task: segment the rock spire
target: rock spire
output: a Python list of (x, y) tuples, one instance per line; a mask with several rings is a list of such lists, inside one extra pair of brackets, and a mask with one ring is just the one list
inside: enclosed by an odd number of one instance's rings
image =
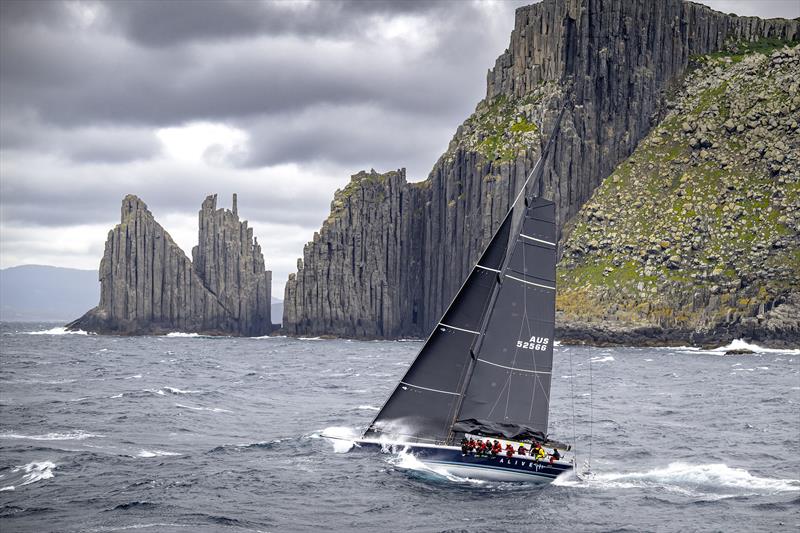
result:
[(198, 246), (193, 249), (194, 265), (165, 230), (157, 223), (144, 202), (133, 194), (123, 198), (120, 224), (109, 232), (99, 270), (101, 296), (99, 305), (66, 327), (71, 329), (113, 334), (160, 334), (177, 331), (209, 334), (264, 335), (271, 331), (270, 303), (271, 295), (271, 272), (265, 270), (261, 249), (246, 222), (240, 222), (236, 210), (236, 199), (234, 194), (233, 210), (216, 209), (216, 195), (206, 197), (199, 214)]

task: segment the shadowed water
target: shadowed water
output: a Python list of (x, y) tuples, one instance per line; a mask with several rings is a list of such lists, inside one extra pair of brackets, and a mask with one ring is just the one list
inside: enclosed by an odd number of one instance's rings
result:
[(429, 470), (409, 456), (354, 451), (338, 454), (322, 432), (355, 433), (370, 421), (420, 347), (419, 342), (358, 342), (331, 340), (212, 338), (179, 336), (127, 338), (66, 334), (41, 324), (3, 324), (0, 376), (0, 529), (4, 531), (352, 531), (796, 531), (800, 525), (800, 351), (772, 351), (737, 356), (687, 349), (639, 349), (555, 347), (550, 433), (559, 440), (576, 441), (579, 463), (591, 460), (592, 473), (583, 480), (567, 479), (541, 489), (521, 484), (480, 483)]

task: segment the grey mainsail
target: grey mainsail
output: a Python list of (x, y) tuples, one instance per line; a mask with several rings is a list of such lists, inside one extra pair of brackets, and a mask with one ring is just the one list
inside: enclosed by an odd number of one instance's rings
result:
[(553, 341), (555, 310), (555, 273), (556, 249), (555, 206), (553, 202), (537, 198), (529, 202), (522, 225), (500, 276), (501, 282), (494, 304), (489, 311), (487, 324), (475, 353), (473, 369), (463, 396), (454, 429), (458, 432), (478, 432), (498, 434), (507, 437), (534, 437), (543, 439), (547, 432), (553, 352)]
[(504, 220), (447, 310), (397, 387), (364, 433), (364, 438), (382, 438), (450, 444), (460, 435), (468, 432), (510, 438), (544, 438), (547, 432), (554, 335), (556, 239), (555, 203), (541, 198), (526, 199), (523, 216), (515, 215), (518, 199), (525, 195), (532, 177), (536, 176), (534, 191), (541, 191), (542, 162), (559, 133), (563, 108), (540, 158), (523, 185)]

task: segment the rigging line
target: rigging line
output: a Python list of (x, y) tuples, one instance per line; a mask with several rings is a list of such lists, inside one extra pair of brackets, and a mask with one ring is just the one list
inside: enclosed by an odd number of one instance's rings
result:
[(592, 360), (590, 356), (589, 363), (590, 389), (590, 393), (589, 397), (590, 403), (590, 418), (589, 422), (590, 428), (589, 453), (589, 468), (591, 471), (592, 452), (593, 430), (593, 388), (592, 365)]
[(571, 395), (572, 417), (573, 441), (573, 451), (574, 467), (577, 467), (578, 462), (577, 461), (578, 456), (577, 451), (576, 427), (575, 422), (575, 401), (574, 384), (575, 378), (573, 364), (572, 350), (568, 348), (566, 349), (569, 351), (570, 373)]

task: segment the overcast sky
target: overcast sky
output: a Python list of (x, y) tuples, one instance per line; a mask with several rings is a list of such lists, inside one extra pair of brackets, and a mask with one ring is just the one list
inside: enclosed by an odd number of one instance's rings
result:
[[(118, 223), (121, 199), (128, 193), (138, 194), (188, 255), (197, 239), (197, 211), (206, 194), (219, 193), (221, 207), (230, 207), (230, 194), (239, 192), (239, 214), (253, 225), (274, 278), (273, 295), (283, 298), (283, 286), (305, 244), (327, 216), (333, 192), (359, 170), (373, 168), (381, 172), (406, 166), (410, 180), (423, 180), (457, 128), (485, 93), (485, 73), (508, 44), (516, 8), (529, 0), (415, 2), (298, 1), (158, 2), (152, 1), (74, 2), (1, 0), (0, 5), (0, 268), (32, 263), (97, 269), (108, 230)], [(721, 11), (745, 15), (800, 17), (800, 0), (708, 0), (703, 2)]]

